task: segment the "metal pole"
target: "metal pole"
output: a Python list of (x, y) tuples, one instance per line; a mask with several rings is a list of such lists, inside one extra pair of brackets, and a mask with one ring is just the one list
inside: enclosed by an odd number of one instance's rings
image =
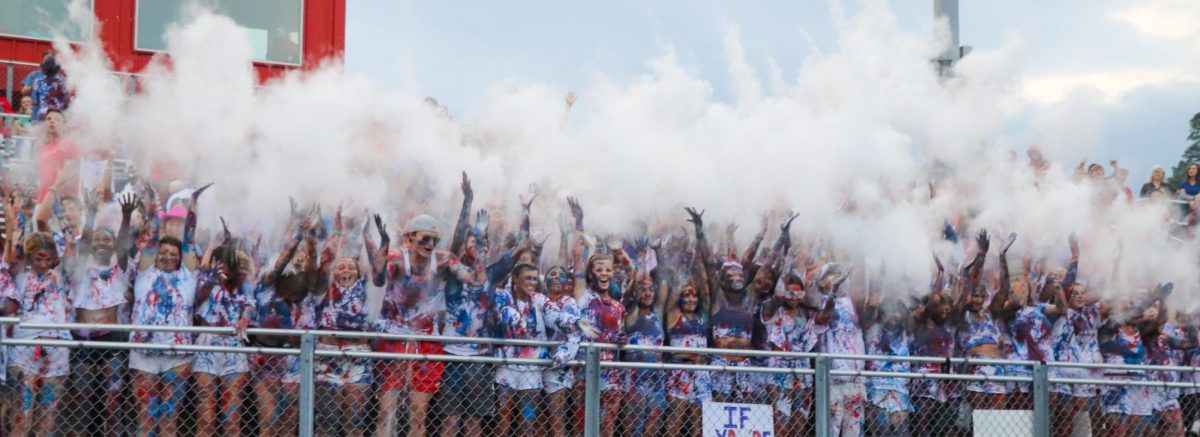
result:
[(830, 359), (824, 356), (820, 356), (815, 359), (815, 368), (816, 372), (814, 376), (815, 388), (815, 411), (816, 433), (816, 437), (825, 437), (829, 436), (830, 426)]
[(6, 80), (5, 84), (6, 92), (6, 99), (11, 103), (15, 103), (14, 105), (14, 109), (19, 109), (19, 102), (13, 102), (12, 98), (13, 94), (13, 85), (14, 65), (10, 62), (6, 64)]
[(586, 358), (585, 377), (585, 409), (584, 437), (598, 437), (600, 428), (601, 414), (600, 397), (601, 399), (600, 380), (600, 352), (598, 348), (594, 346), (588, 346)]
[(301, 335), (300, 376), (299, 409), (299, 437), (312, 437), (314, 420), (314, 370), (315, 336), (306, 333)]
[(1032, 436), (1039, 437), (1048, 437), (1050, 432), (1049, 396), (1048, 393), (1049, 386), (1048, 381), (1048, 367), (1042, 363), (1037, 363), (1033, 365), (1033, 432)]

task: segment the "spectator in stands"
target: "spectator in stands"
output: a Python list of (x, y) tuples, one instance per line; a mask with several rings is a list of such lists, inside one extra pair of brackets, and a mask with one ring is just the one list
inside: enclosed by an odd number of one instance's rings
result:
[[(150, 245), (143, 248), (140, 260), (129, 274), (134, 283), (133, 292), (132, 322), (138, 325), (184, 327), (193, 326), (194, 306), (198, 279), (196, 274), (197, 258), (190, 249), (195, 231), (195, 201), (188, 214), (191, 218), (182, 240), (167, 236), (159, 238), (158, 225), (151, 223), (148, 229)], [(191, 353), (174, 350), (152, 349), (131, 351), (129, 368), (133, 369), (133, 387), (138, 407), (138, 435), (176, 435), (183, 401), (188, 390), (192, 359)], [(139, 331), (132, 334), (129, 342), (173, 346), (191, 345), (193, 339), (191, 334), (178, 332), (149, 332)], [(193, 193), (193, 200), (203, 192), (202, 188)]]
[(12, 123), (12, 128), (11, 132), (13, 136), (32, 136), (33, 134), (31, 117), (33, 112), (33, 98), (27, 95), (20, 97), (15, 113), (26, 117), (15, 119)]
[[(17, 226), (8, 227), (4, 255), (4, 263), (0, 265), (0, 314), (20, 317), (21, 323), (69, 323), (74, 321), (70, 293), (61, 266), (57, 248), (53, 238), (47, 233), (37, 232), (24, 237), (19, 251)], [(58, 414), (57, 411), (63, 398), (65, 377), (69, 374), (69, 351), (64, 348), (33, 346), (15, 346), (8, 348), (8, 371), (21, 395), (13, 415), (11, 435), (23, 436), (33, 432), (37, 435), (52, 435)], [(27, 340), (38, 339), (67, 340), (72, 337), (66, 329), (14, 329), (13, 334), (16, 339)], [(21, 196), (14, 196), (5, 207), (6, 223), (17, 223), (17, 210), (26, 203)]]
[[(20, 94), (27, 96), (32, 94), (34, 82), (45, 76), (40, 68), (38, 68), (31, 71), (22, 79), (21, 84)], [(47, 50), (43, 52), (42, 62), (48, 58), (54, 56), (54, 50)]]
[[(42, 202), (51, 189), (57, 187), (61, 188), (74, 187), (69, 182), (71, 178), (65, 177), (60, 181), (59, 174), (69, 161), (76, 161), (81, 155), (79, 146), (65, 134), (65, 115), (59, 109), (52, 109), (46, 114), (42, 142), (39, 153), (38, 164), (38, 171), (40, 179), (38, 191), (37, 202)], [(58, 190), (60, 195), (77, 194), (67, 190)]]
[[(132, 194), (125, 194), (119, 200), (122, 218), (119, 229), (95, 225), (101, 200), (98, 196), (88, 197), (86, 220), (81, 230), (78, 250), (64, 258), (65, 269), (71, 280), (74, 315), (77, 323), (114, 324), (121, 323), (121, 313), (128, 311), (127, 291), (129, 283), (127, 275), (129, 251), (116, 249), (129, 247), (129, 225), (132, 214), (137, 205), (137, 200)], [(121, 418), (119, 404), (108, 400), (119, 399), (124, 389), (123, 385), (111, 383), (121, 380), (126, 369), (126, 353), (117, 349), (81, 348), (72, 351), (72, 369), (71, 388), (80, 395), (70, 396), (71, 410), (88, 423), (93, 423), (100, 434), (111, 435), (119, 433)], [(79, 329), (71, 331), (76, 340), (93, 341), (128, 342), (128, 333), (108, 330)]]
[(34, 80), (31, 86), (32, 90), (31, 95), (34, 101), (35, 107), (33, 113), (35, 122), (41, 122), (51, 109), (66, 110), (69, 105), (70, 98), (67, 88), (65, 75), (63, 75), (55, 57), (51, 54), (43, 59), (40, 72), (42, 76)]
[[(212, 245), (206, 254), (195, 297), (196, 307), (195, 323), (200, 326), (235, 328), (236, 335), (211, 334), (205, 333), (198, 336), (195, 344), (207, 346), (236, 347), (244, 345), (245, 333), (253, 316), (254, 306), (250, 296), (253, 274), (253, 263), (246, 252), (238, 249), (237, 241), (227, 234), (220, 245)], [(230, 436), (240, 435), (240, 428), (243, 393), (248, 380), (249, 364), (248, 353), (199, 352), (194, 355), (195, 400), (197, 405), (197, 436), (212, 436), (222, 429)]]
[(1140, 191), (1139, 197), (1148, 198), (1155, 192), (1164, 193), (1169, 193), (1173, 191), (1171, 187), (1165, 179), (1165, 171), (1163, 167), (1157, 164), (1156, 166), (1152, 167), (1150, 176), (1148, 182), (1143, 185)]
[(1190, 163), (1186, 168), (1184, 178), (1180, 183), (1177, 192), (1180, 199), (1189, 202), (1200, 193), (1200, 164), (1196, 163)]
[[(360, 265), (359, 258), (346, 243), (345, 228), (340, 213), (335, 220), (333, 236), (321, 256), (320, 278), (323, 282), (317, 288), (316, 321), (317, 329), (339, 331), (366, 331), (369, 326), (366, 313), (367, 281), (377, 279), (379, 274), (372, 274)], [(366, 428), (368, 391), (372, 380), (370, 360), (360, 358), (325, 358), (317, 360), (314, 371), (318, 385), (318, 435), (335, 435), (337, 429), (346, 430), (348, 436), (363, 436)], [(371, 350), (366, 339), (321, 337), (317, 350), (345, 352), (365, 352)], [(379, 228), (384, 237), (382, 246), (385, 253), (388, 246), (386, 234)], [(374, 258), (373, 248), (368, 248), (368, 256)]]

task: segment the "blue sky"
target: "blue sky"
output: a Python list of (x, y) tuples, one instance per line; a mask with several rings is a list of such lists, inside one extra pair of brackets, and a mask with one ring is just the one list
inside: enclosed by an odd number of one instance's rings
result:
[[(717, 99), (733, 99), (724, 42), (724, 23), (738, 25), (748, 61), (763, 72), (769, 55), (789, 78), (813, 50), (836, 52), (838, 39), (831, 16), (831, 5), (853, 12), (863, 1), (650, 1), (611, 0), (606, 2), (353, 0), (347, 3), (346, 67), (387, 88), (435, 97), (456, 114), (468, 113), (491, 85), (512, 82), (540, 82), (567, 89), (585, 89), (599, 74), (618, 79), (647, 73), (646, 61), (661, 55), (668, 46), (674, 49), (682, 65), (712, 83)], [(1140, 182), (1151, 164), (1173, 165), (1186, 145), (1187, 122), (1200, 106), (1200, 2), (1189, 0), (1069, 0), (1049, 2), (1033, 0), (982, 1), (964, 0), (960, 6), (961, 42), (984, 51), (1019, 45), (1015, 74), (1020, 74), (1020, 97), (1035, 109), (1057, 105), (1086, 111), (1099, 128), (1094, 160), (1118, 158), (1133, 171), (1131, 185)], [(903, 27), (914, 34), (933, 36), (931, 0), (899, 0), (887, 2)], [(1020, 140), (1038, 142), (1036, 131), (1019, 120), (1009, 127)]]

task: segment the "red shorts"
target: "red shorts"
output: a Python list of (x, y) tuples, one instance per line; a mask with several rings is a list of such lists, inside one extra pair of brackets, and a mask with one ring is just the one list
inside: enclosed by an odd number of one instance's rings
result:
[[(446, 362), (434, 361), (387, 360), (379, 360), (377, 367), (381, 389), (386, 391), (411, 390), (422, 393), (436, 393), (440, 387)], [(379, 352), (434, 355), (443, 355), (443, 348), (440, 342), (380, 341), (378, 348)]]

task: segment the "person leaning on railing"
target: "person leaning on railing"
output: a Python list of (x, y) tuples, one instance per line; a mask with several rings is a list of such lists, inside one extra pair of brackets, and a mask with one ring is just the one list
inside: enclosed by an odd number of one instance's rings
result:
[[(317, 301), (315, 310), (317, 330), (361, 332), (369, 328), (366, 312), (367, 280), (376, 280), (380, 275), (361, 266), (357, 254), (348, 243), (343, 220), (339, 211), (334, 224), (334, 232), (323, 250), (319, 279), (316, 289)], [(314, 367), (314, 378), (322, 390), (317, 392), (318, 430), (319, 435), (328, 435), (343, 429), (352, 436), (362, 434), (367, 425), (367, 403), (372, 376), (370, 359), (355, 357), (318, 357)], [(316, 350), (336, 352), (369, 352), (370, 348), (365, 338), (339, 338), (330, 336), (320, 338)], [(381, 250), (386, 252), (388, 245), (386, 235), (381, 226), (380, 230), (384, 237)], [(367, 248), (368, 257), (375, 257), (374, 248)]]
[[(56, 245), (51, 235), (40, 231), (21, 237), (16, 225), (8, 228), (5, 244), (3, 262), (0, 266), (0, 313), (19, 316), (22, 323), (68, 323), (74, 321), (70, 294)], [(54, 432), (56, 419), (65, 394), (64, 381), (69, 372), (69, 351), (65, 348), (36, 345), (14, 346), (9, 349), (8, 370), (17, 388), (22, 394), (14, 407), (12, 435), (25, 435), (32, 431), (39, 435), (48, 435)], [(16, 328), (13, 333), (14, 338), (22, 340), (48, 339), (65, 340), (72, 338), (66, 329), (49, 329), (45, 330)], [(7, 197), (6, 218), (9, 223), (17, 223), (17, 212), (25, 202), (22, 195), (10, 189), (3, 196)]]
[[(194, 192), (182, 240), (167, 236), (159, 238), (160, 223), (154, 211), (158, 206), (146, 208), (148, 243), (142, 250), (139, 261), (129, 273), (134, 279), (132, 321), (136, 325), (178, 327), (193, 327), (194, 307), (198, 277), (196, 271), (198, 260), (191, 248), (194, 243), (196, 220), (196, 200), (207, 186)], [(133, 371), (133, 387), (139, 412), (138, 428), (139, 436), (159, 432), (165, 435), (172, 435), (178, 431), (178, 420), (182, 410), (182, 402), (188, 390), (191, 373), (192, 356), (190, 352), (157, 348), (130, 351), (130, 367)], [(184, 346), (193, 344), (192, 334), (181, 332), (157, 332), (135, 331), (129, 342), (165, 346)]]
[[(298, 215), (293, 210), (290, 222), (283, 235), (293, 236), (278, 256), (272, 268), (262, 273), (254, 292), (256, 308), (255, 327), (273, 329), (315, 329), (315, 311), (318, 294), (313, 292), (317, 279), (317, 237), (321, 234), (316, 227), (321, 221), (314, 215)], [(290, 434), (295, 434), (298, 421), (297, 406), (300, 379), (299, 358), (291, 355), (263, 355), (252, 356), (251, 373), (254, 381), (258, 410), (258, 435), (262, 437)], [(299, 347), (299, 337), (286, 337), (257, 335), (251, 338), (258, 346), (293, 348)]]
[[(66, 270), (70, 276), (76, 322), (91, 324), (120, 324), (122, 312), (127, 315), (129, 304), (125, 294), (129, 286), (128, 267), (130, 240), (130, 220), (138, 201), (132, 194), (124, 194), (118, 200), (121, 212), (120, 227), (114, 232), (110, 223), (96, 225), (103, 196), (91, 195), (85, 197), (86, 210), (77, 252), (65, 258)], [(91, 348), (73, 349), (74, 370), (71, 385), (72, 409), (80, 415), (80, 422), (97, 423), (104, 432), (115, 432), (121, 419), (119, 404), (105, 400), (118, 398), (124, 388), (123, 384), (112, 384), (113, 378), (120, 378), (126, 368), (126, 353), (117, 349)], [(72, 330), (75, 340), (111, 342), (127, 342), (128, 332), (87, 329)]]

